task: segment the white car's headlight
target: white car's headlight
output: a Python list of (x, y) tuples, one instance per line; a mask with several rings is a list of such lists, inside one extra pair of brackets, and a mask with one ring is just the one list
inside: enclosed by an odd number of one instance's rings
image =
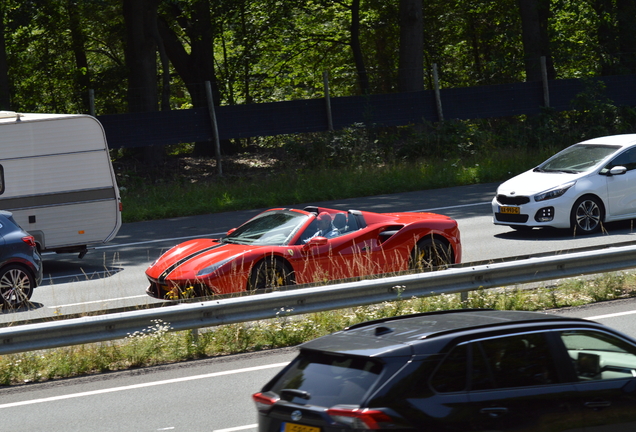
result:
[(561, 196), (569, 189), (576, 184), (576, 180), (568, 183), (564, 184), (552, 189), (545, 191), (534, 196), (535, 201), (537, 202), (556, 198)]

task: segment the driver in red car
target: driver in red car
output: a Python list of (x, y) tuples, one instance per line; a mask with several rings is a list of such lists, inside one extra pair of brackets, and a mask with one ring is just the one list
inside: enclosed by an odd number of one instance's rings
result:
[(333, 227), (332, 222), (332, 218), (330, 214), (326, 212), (321, 212), (316, 219), (318, 223), (318, 228), (316, 232), (304, 241), (306, 242), (315, 237), (322, 237), (331, 238), (336, 236), (339, 234), (338, 230)]

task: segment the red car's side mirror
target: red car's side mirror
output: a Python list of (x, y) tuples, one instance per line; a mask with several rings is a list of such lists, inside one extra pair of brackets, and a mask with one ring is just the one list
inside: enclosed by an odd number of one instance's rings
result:
[(319, 236), (311, 239), (304, 245), (303, 249), (308, 249), (319, 246), (323, 246), (328, 244), (328, 239), (324, 237)]

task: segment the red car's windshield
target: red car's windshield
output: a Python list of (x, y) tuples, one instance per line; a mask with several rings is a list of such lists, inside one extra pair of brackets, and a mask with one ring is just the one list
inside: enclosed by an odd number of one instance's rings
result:
[(311, 215), (308, 215), (293, 211), (279, 210), (262, 213), (242, 225), (222, 240), (225, 242), (252, 245), (284, 245), (288, 244), (298, 230), (303, 227)]

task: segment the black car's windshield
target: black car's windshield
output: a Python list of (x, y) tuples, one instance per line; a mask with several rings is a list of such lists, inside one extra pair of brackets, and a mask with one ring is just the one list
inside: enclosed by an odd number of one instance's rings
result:
[(621, 146), (609, 145), (592, 145), (578, 144), (568, 148), (549, 159), (534, 170), (538, 172), (554, 172), (577, 173), (589, 171), (599, 164), (604, 159), (618, 150)]
[(294, 235), (305, 223), (310, 216), (305, 214), (292, 211), (281, 210), (279, 211), (272, 211), (263, 213), (250, 220), (223, 239), (224, 242), (250, 245), (287, 245)]

